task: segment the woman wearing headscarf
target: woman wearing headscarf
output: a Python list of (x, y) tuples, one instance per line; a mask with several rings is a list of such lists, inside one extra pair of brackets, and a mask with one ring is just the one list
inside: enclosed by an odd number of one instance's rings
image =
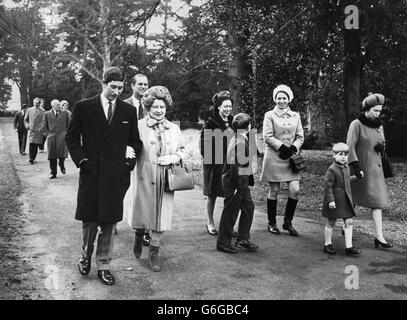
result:
[(299, 151), (303, 143), (304, 139), (303, 129), (299, 113), (295, 112), (290, 109), (289, 104), (294, 98), (292, 90), (287, 85), (279, 85), (273, 91), (274, 108), (266, 113), (264, 117), (263, 128), (263, 136), (265, 144), (265, 152), (262, 169), (261, 180), (269, 183), (269, 192), (267, 200), (268, 231), (274, 234), (281, 234), (276, 224), (277, 206), (277, 197), (280, 190), (280, 182), (288, 182), (289, 196), (287, 202), (285, 211), (283, 229), (288, 231), (290, 235), (295, 236), (299, 235), (292, 225), (292, 221), (294, 216), (298, 200), (300, 174), (293, 172), (288, 159), (294, 154)]
[(218, 235), (215, 226), (213, 214), (217, 197), (225, 197), (224, 191), (222, 187), (222, 174), (224, 163), (226, 160), (227, 145), (228, 141), (233, 135), (233, 131), (231, 127), (233, 116), (231, 115), (233, 103), (229, 91), (222, 91), (215, 94), (212, 99), (213, 105), (210, 115), (201, 132), (200, 143), (201, 154), (203, 158), (203, 171), (204, 187), (203, 194), (207, 196), (207, 221), (206, 228), (208, 233), (212, 235)]
[(357, 119), (353, 120), (350, 125), (347, 136), (347, 143), (349, 147), (349, 163), (356, 176), (362, 178), (355, 181), (351, 184), (353, 201), (355, 205), (366, 207), (371, 209), (373, 221), (375, 226), (376, 236), (374, 240), (375, 247), (391, 248), (393, 245), (384, 239), (382, 228), (382, 209), (389, 206), (389, 199), (382, 166), (381, 156), (384, 152), (386, 142), (382, 123), (379, 117), (385, 101), (385, 97), (381, 94), (370, 94), (363, 100), (361, 112)]
[(173, 104), (171, 96), (167, 88), (163, 86), (154, 86), (146, 91), (142, 99), (143, 106), (147, 112), (146, 116), (138, 122), (138, 127), (143, 146), (142, 150), (138, 157), (136, 168), (132, 173), (130, 187), (128, 191), (130, 210), (129, 221), (131, 226), (135, 231), (135, 240), (133, 252), (137, 259), (141, 256), (142, 251), (143, 237), (145, 229), (151, 230), (151, 237), (148, 256), (150, 268), (154, 271), (160, 271), (161, 267), (158, 257), (160, 242), (164, 231), (171, 230), (174, 196), (174, 192), (165, 192), (165, 170), (169, 165), (177, 163), (186, 156), (181, 143), (181, 130), (177, 125), (167, 120), (166, 113)]

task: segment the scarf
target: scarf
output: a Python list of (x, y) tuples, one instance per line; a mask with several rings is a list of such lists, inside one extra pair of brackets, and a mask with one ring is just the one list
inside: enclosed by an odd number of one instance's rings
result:
[(382, 121), (379, 119), (371, 120), (366, 117), (364, 113), (361, 113), (358, 117), (357, 119), (363, 124), (371, 128), (378, 128), (382, 125)]

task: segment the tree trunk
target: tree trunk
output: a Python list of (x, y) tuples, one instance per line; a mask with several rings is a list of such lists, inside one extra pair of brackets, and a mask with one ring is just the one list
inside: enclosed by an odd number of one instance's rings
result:
[(229, 45), (236, 50), (236, 54), (234, 58), (229, 67), (230, 87), (229, 89), (231, 93), (233, 101), (233, 113), (235, 114), (239, 112), (248, 112), (250, 107), (244, 99), (244, 90), (243, 83), (249, 80), (249, 78), (252, 73), (252, 67), (249, 61), (249, 51), (245, 47), (246, 43), (245, 39), (234, 37), (229, 31)]
[(360, 111), (360, 103), (361, 105), (360, 96), (361, 58), (361, 35), (359, 29), (352, 29), (348, 30), (344, 29), (344, 76), (343, 80), (344, 86), (344, 104), (346, 125), (348, 126), (353, 119), (357, 116)]
[(110, 36), (107, 31), (107, 29), (109, 25), (108, 19), (110, 10), (108, 2), (106, 0), (102, 0), (101, 3), (101, 16), (102, 28), (101, 32), (102, 44), (102, 48), (103, 70), (103, 74), (111, 65), (110, 52), (110, 48), (109, 44)]

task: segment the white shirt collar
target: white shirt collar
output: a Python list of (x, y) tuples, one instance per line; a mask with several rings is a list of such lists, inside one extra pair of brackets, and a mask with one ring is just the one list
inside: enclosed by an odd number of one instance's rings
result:
[[(103, 93), (100, 96), (101, 102), (106, 119), (107, 119), (108, 113), (109, 104), (109, 100), (105, 97)], [(114, 111), (117, 99), (110, 101), (112, 102), (113, 110)]]

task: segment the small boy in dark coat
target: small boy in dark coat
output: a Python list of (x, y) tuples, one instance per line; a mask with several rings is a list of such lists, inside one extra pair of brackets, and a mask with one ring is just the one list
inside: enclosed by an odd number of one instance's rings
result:
[(239, 250), (231, 245), (233, 229), (240, 209), (241, 211), (236, 246), (247, 249), (249, 251), (256, 251), (258, 246), (249, 241), (250, 237), (250, 229), (253, 221), (254, 205), (249, 187), (254, 185), (253, 168), (255, 161), (254, 159), (257, 154), (257, 148), (255, 139), (249, 139), (247, 135), (252, 133), (250, 130), (250, 116), (244, 113), (240, 113), (235, 115), (232, 121), (232, 127), (235, 133), (228, 146), (226, 160), (223, 171), (222, 178), (222, 184), (225, 194), (224, 206), (219, 225), (217, 241), (217, 250), (229, 253), (234, 253)]
[(344, 230), (345, 236), (345, 243), (346, 247), (345, 252), (346, 255), (354, 256), (359, 255), (361, 251), (352, 246), (353, 216), (356, 216), (353, 203), (350, 182), (356, 179), (356, 176), (350, 176), (350, 170), (347, 163), (348, 159), (349, 147), (344, 143), (340, 142), (335, 144), (332, 149), (334, 160), (333, 164), (327, 169), (325, 176), (325, 190), (322, 213), (328, 220), (324, 230), (325, 238), (324, 252), (331, 254), (335, 254), (336, 252), (332, 245), (332, 230), (337, 219), (343, 219), (345, 226)]

